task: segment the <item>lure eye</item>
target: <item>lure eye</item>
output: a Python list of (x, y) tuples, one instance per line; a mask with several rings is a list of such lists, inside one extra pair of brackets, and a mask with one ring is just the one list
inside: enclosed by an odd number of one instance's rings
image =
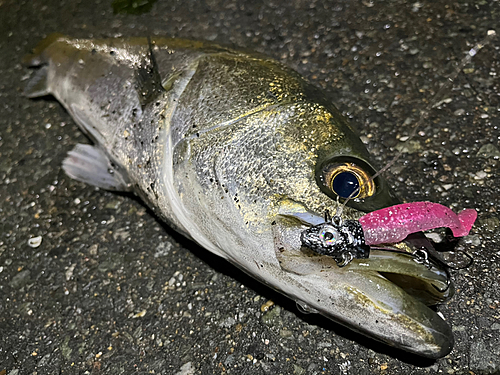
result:
[(353, 163), (328, 164), (323, 171), (323, 182), (330, 190), (340, 197), (346, 199), (350, 197), (353, 198), (364, 198), (369, 197), (375, 194), (375, 185), (369, 174), (364, 169)]
[(337, 230), (334, 227), (330, 226), (326, 226), (321, 230), (319, 235), (321, 240), (325, 246), (333, 246), (339, 239), (339, 234)]

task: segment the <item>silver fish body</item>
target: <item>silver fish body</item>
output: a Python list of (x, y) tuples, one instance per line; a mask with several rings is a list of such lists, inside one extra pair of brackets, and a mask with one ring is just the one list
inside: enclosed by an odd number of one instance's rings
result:
[[(427, 268), (407, 255), (373, 250), (369, 259), (355, 259), (347, 267), (339, 268), (331, 258), (311, 253), (301, 247), (300, 234), (308, 227), (309, 217), (320, 218), (326, 210), (335, 212), (338, 204), (335, 193), (324, 179), (332, 164), (361, 169), (368, 175), (374, 173), (368, 153), (358, 137), (338, 111), (319, 90), (309, 84), (294, 71), (268, 58), (207, 43), (165, 38), (138, 38), (95, 40), (70, 39), (62, 36), (50, 36), (37, 47), (27, 63), (38, 68), (25, 93), (30, 97), (51, 94), (59, 100), (96, 146), (78, 145), (64, 162), (64, 168), (71, 177), (108, 189), (135, 191), (167, 223), (208, 250), (228, 260), (247, 273), (288, 296), (310, 311), (318, 312), (359, 332), (399, 348), (431, 358), (443, 357), (451, 350), (453, 339), (450, 327), (428, 306), (448, 299), (452, 292), (446, 272), (438, 267)], [(356, 219), (364, 213), (396, 203), (383, 179), (378, 177), (371, 195), (352, 203), (343, 210), (343, 218)]]

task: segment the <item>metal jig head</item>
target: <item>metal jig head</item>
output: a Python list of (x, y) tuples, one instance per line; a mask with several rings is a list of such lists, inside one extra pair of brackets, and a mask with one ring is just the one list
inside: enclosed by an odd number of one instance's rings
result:
[(332, 218), (327, 210), (325, 216), (325, 222), (311, 227), (305, 230), (301, 234), (301, 239), (302, 245), (321, 255), (327, 255), (333, 258), (339, 267), (343, 267), (350, 263), (354, 258), (365, 259), (369, 257), (370, 247), (365, 244), (364, 233), (360, 223), (356, 220), (344, 220), (337, 214)]

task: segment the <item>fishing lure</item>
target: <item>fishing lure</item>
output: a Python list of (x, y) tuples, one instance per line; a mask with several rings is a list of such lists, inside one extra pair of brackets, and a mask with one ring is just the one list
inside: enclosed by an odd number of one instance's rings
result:
[(332, 218), (327, 210), (325, 214), (325, 222), (307, 229), (302, 232), (301, 239), (303, 245), (321, 255), (327, 255), (333, 258), (339, 267), (343, 267), (350, 263), (353, 259), (368, 259), (371, 248), (365, 244), (364, 234), (361, 223), (356, 220), (343, 220), (340, 215), (336, 215)]
[[(461, 237), (468, 234), (477, 216), (476, 210), (465, 210), (457, 216), (446, 207), (428, 202), (417, 202), (409, 204), (399, 205), (369, 213), (358, 220), (342, 220), (341, 215), (342, 210), (350, 200), (357, 196), (362, 188), (356, 179), (350, 176), (342, 176), (339, 188), (343, 193), (345, 200), (333, 218), (326, 211), (325, 222), (313, 226), (303, 231), (301, 237), (302, 245), (314, 251), (319, 254), (331, 256), (336, 262), (339, 267), (345, 267), (354, 259), (365, 259), (369, 257), (370, 247), (365, 242), (372, 245), (379, 243), (392, 243), (403, 240), (407, 235), (414, 233), (408, 228), (413, 227), (414, 232), (448, 226), (453, 232), (454, 237)], [(445, 94), (450, 90), (452, 84), (458, 75), (477, 53), (496, 36), (495, 31), (490, 30), (485, 38), (474, 46), (462, 60), (457, 67), (423, 111), (418, 122), (414, 126), (410, 134), (409, 139), (413, 138), (416, 134), (417, 130), (428, 117), (430, 110), (440, 102)], [(440, 263), (448, 268), (452, 267), (444, 262), (434, 249), (427, 247), (421, 247), (407, 254), (414, 257), (419, 262), (425, 263), (427, 267), (432, 267), (430, 260)], [(383, 239), (365, 239), (365, 230), (377, 231), (386, 218), (392, 217), (392, 224), (397, 220), (397, 224), (391, 226), (392, 236), (382, 235)], [(367, 183), (371, 183), (376, 177), (389, 169), (401, 156), (404, 151), (400, 150), (396, 156), (379, 171), (373, 175)], [(393, 248), (379, 250), (398, 251)], [(383, 231), (388, 232), (385, 225)], [(369, 222), (375, 224), (370, 226)]]

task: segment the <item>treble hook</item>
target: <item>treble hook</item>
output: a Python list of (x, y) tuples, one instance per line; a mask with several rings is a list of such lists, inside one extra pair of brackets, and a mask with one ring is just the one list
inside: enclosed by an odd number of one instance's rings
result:
[[(449, 269), (458, 270), (464, 269), (470, 267), (473, 263), (473, 257), (465, 251), (460, 251), (470, 260), (467, 264), (461, 267), (453, 267), (447, 262), (443, 260), (438, 260), (444, 266), (444, 270), (446, 273), (446, 281), (447, 285), (446, 288), (442, 289), (433, 284), (431, 284), (438, 292), (442, 293), (446, 292), (449, 288), (451, 284), (451, 275)], [(429, 253), (425, 247), (421, 247), (421, 248), (414, 251), (411, 255), (415, 257), (414, 259), (417, 263), (424, 264), (428, 269), (432, 269), (432, 264), (429, 259)]]
[(342, 268), (349, 264), (354, 258), (354, 254), (350, 252), (345, 252), (341, 254), (342, 260), (339, 262), (337, 262), (337, 266), (340, 268)]
[[(414, 261), (418, 263), (426, 266), (429, 270), (432, 268), (432, 264), (429, 258), (429, 254), (427, 249), (423, 245), (422, 247), (414, 251), (411, 255), (415, 257)], [(446, 267), (444, 268), (446, 275), (446, 288), (442, 289), (431, 283), (432, 287), (442, 294), (446, 292), (450, 288), (451, 284), (451, 276), (449, 270), (450, 267), (444, 263), (443, 263)]]
[(443, 294), (444, 293), (450, 288), (451, 284), (451, 276), (448, 268), (445, 268), (446, 278), (446, 288), (442, 289), (431, 283), (432, 287), (436, 289), (438, 292)]
[(450, 269), (456, 270), (460, 270), (468, 268), (474, 263), (474, 258), (464, 250), (460, 250), (456, 251), (449, 251), (449, 253), (461, 253), (466, 257), (468, 258), (468, 263), (465, 265), (456, 267), (451, 265), (447, 263), (445, 263), (446, 267)]
[(414, 261), (420, 264), (422, 264), (426, 266), (429, 271), (432, 267), (432, 263), (429, 260), (429, 254), (426, 248), (422, 246), (422, 247), (414, 251), (414, 252), (410, 254), (415, 257)]

